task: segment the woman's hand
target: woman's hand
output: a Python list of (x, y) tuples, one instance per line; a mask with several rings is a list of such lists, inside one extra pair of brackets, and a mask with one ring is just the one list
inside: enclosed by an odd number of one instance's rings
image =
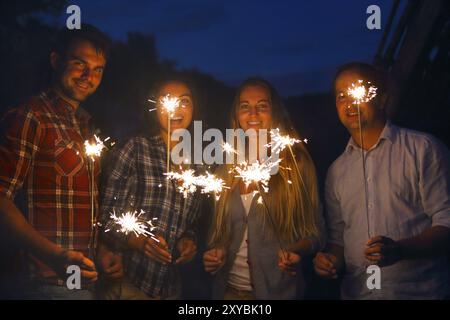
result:
[(278, 252), (278, 256), (279, 258), (278, 263), (278, 267), (282, 270), (286, 272), (291, 276), (295, 276), (297, 272), (297, 269), (301, 261), (301, 256), (298, 254), (293, 252), (280, 249)]
[(225, 264), (226, 258), (226, 253), (225, 248), (221, 247), (216, 247), (205, 252), (203, 256), (203, 260), (205, 271), (209, 273), (214, 274), (218, 272), (223, 266)]

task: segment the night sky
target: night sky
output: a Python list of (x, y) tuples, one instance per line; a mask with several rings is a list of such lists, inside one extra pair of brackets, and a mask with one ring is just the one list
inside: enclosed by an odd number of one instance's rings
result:
[[(370, 30), (366, 29), (367, 7), (372, 4), (380, 5), (383, 28), (390, 12), (392, 0), (351, 0), (333, 1), (317, 0), (313, 1), (289, 0), (270, 1), (252, 0), (232, 0), (224, 1), (202, 0), (166, 0), (162, 1), (128, 0), (76, 0), (69, 3), (81, 6), (82, 22), (92, 23), (117, 40), (125, 40), (127, 32), (136, 31), (154, 34), (160, 58), (175, 60), (179, 69), (194, 68), (211, 75), (230, 85), (236, 85), (246, 77), (252, 75), (260, 75), (273, 82), (284, 96), (325, 91), (329, 90), (333, 74), (338, 65), (354, 60), (371, 62), (382, 35), (383, 30)], [(64, 25), (67, 15), (62, 15), (59, 19), (53, 20), (54, 24)]]

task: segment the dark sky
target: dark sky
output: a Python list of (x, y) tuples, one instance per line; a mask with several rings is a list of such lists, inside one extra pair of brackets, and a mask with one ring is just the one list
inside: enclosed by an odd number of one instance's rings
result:
[[(314, 0), (280, 0), (274, 1), (252, 0), (231, 0), (225, 1), (203, 0), (167, 0), (161, 1), (128, 0), (74, 0), (69, 3), (81, 6), (82, 21), (94, 24), (116, 39), (124, 40), (128, 31), (138, 31), (155, 34), (157, 47), (161, 58), (175, 59), (179, 68), (195, 68), (212, 75), (228, 84), (235, 85), (249, 75), (259, 75), (267, 78), (273, 82), (283, 95), (294, 95), (328, 90), (335, 69), (338, 65), (353, 60), (372, 61), (377, 47), (382, 35), (382, 31), (366, 29), (367, 7), (372, 4), (380, 5), (383, 28), (391, 9), (392, 0), (344, 0), (336, 1)], [(66, 16), (62, 16), (57, 22), (62, 25)]]

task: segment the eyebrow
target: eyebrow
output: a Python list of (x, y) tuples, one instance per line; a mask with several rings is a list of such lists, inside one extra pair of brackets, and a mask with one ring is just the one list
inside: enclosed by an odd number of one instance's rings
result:
[[(83, 59), (78, 57), (74, 55), (70, 55), (69, 58), (69, 60), (78, 60), (88, 65), (89, 63)], [(95, 66), (95, 68), (103, 68), (104, 70), (105, 66), (106, 65), (97, 65), (99, 66)]]
[[(270, 101), (266, 99), (262, 99), (262, 100), (257, 101), (257, 103), (264, 102), (268, 102)], [(250, 103), (246, 100), (242, 100), (244, 101), (240, 101), (240, 103)]]
[(191, 97), (191, 94), (187, 93), (183, 93), (185, 94), (181, 94), (179, 97), (179, 98), (184, 97)]

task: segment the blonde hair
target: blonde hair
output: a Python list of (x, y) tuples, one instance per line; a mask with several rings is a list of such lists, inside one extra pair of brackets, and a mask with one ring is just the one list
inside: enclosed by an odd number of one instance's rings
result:
[[(264, 226), (268, 214), (271, 214), (269, 235), (276, 233), (283, 242), (292, 243), (306, 237), (318, 235), (318, 229), (316, 225), (316, 214), (319, 205), (316, 172), (313, 162), (303, 143), (298, 143), (292, 149), (295, 159), (288, 148), (280, 153), (281, 161), (277, 175), (272, 175), (269, 184), (269, 193), (262, 192), (262, 196), (269, 210), (264, 216)], [(227, 205), (234, 188), (238, 186), (241, 180), (231, 173), (232, 165), (225, 165), (219, 174), (231, 188), (225, 190), (217, 203), (209, 240), (210, 247), (221, 245), (228, 246), (230, 239), (229, 220)], [(250, 78), (240, 86), (234, 100), (231, 117), (231, 125), (234, 130), (240, 127), (237, 117), (237, 110), (241, 93), (247, 86), (260, 86), (268, 91), (272, 108), (272, 128), (279, 128), (283, 134), (287, 134), (298, 139), (298, 135), (291, 124), (290, 120), (282, 104), (281, 99), (273, 87), (265, 80), (258, 78)], [(296, 173), (298, 167), (300, 174)]]

